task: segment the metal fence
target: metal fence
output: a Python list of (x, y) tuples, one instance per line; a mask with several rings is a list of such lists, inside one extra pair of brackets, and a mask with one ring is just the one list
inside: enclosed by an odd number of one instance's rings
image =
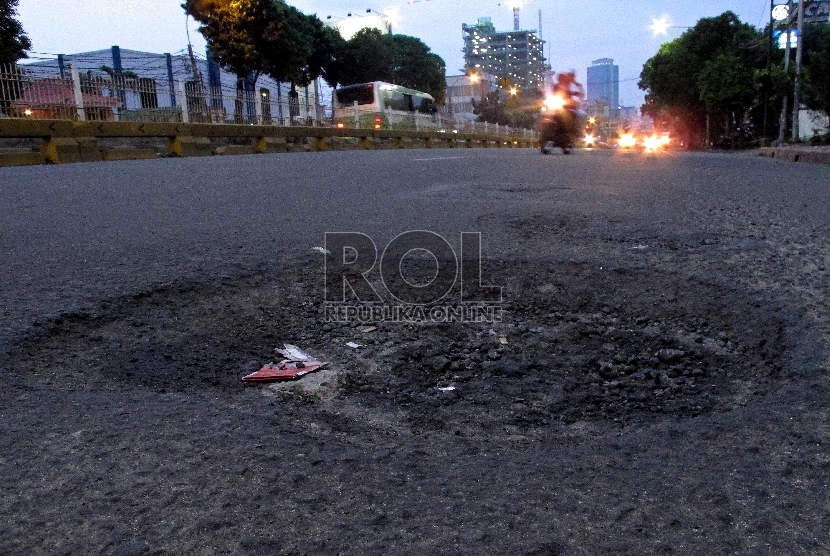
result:
[[(348, 112), (337, 119), (332, 118), (331, 106), (324, 106), (315, 86), (294, 91), (288, 85), (275, 92), (263, 87), (253, 88), (209, 87), (197, 80), (144, 77), (132, 72), (115, 73), (102, 67), (100, 71), (79, 71), (77, 67), (65, 67), (20, 64), (0, 66), (0, 117), (92, 121), (240, 124), (283, 126), (332, 127), (374, 127), (363, 119), (350, 117)], [(500, 135), (530, 137), (534, 132), (485, 123), (454, 119), (445, 114), (405, 114), (383, 113), (382, 129), (431, 130), (448, 133), (482, 132)]]
[(140, 76), (130, 72), (120, 74), (88, 71), (81, 74), (76, 67), (70, 67), (57, 76), (53, 68), (38, 66), (16, 65), (12, 66), (0, 66), (0, 111), (5, 117), (21, 118), (102, 121), (210, 123), (237, 123), (285, 126), (294, 125), (314, 126), (327, 125), (322, 108), (313, 96), (296, 93), (273, 97), (273, 92), (265, 88), (250, 90), (207, 86), (194, 80), (180, 79), (171, 80)]

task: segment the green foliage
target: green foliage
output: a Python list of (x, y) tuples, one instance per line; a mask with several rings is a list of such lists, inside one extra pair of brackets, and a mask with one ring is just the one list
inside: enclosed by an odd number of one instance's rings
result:
[(700, 91), (700, 100), (704, 102), (709, 112), (716, 114), (742, 114), (752, 103), (756, 94), (756, 89), (753, 85), (756, 77), (755, 72), (744, 64), (738, 56), (733, 53), (718, 54), (714, 59), (705, 62), (698, 78), (698, 84)]
[(184, 10), (201, 23), (200, 29), (213, 55), (220, 64), (236, 74), (240, 80), (265, 74), (277, 80), (305, 86), (321, 76), (332, 86), (378, 81), (385, 81), (430, 93), (439, 105), (444, 102), (446, 89), (444, 61), (417, 38), (401, 35), (386, 35), (375, 29), (364, 29), (346, 42), (334, 28), (327, 27), (314, 15), (306, 15), (283, 0), (187, 0), (183, 5)]
[(306, 86), (320, 75), (330, 81), (334, 73), (335, 53), (340, 49), (343, 41), (335, 30), (328, 28), (314, 15), (309, 16), (280, 0), (187, 0), (183, 6), (184, 10), (201, 23), (200, 31), (204, 36), (213, 55), (220, 64), (236, 74), (240, 81), (249, 76), (255, 79), (263, 73), (277, 80)]
[(755, 70), (766, 70), (768, 40), (763, 33), (749, 25), (742, 23), (734, 13), (726, 12), (720, 16), (701, 19), (697, 25), (673, 41), (662, 45), (657, 54), (646, 62), (641, 73), (639, 85), (646, 93), (646, 103), (642, 109), (643, 113), (661, 119), (668, 117), (681, 120), (682, 127), (698, 137), (704, 128), (707, 114), (724, 117), (717, 120), (730, 122), (728, 126), (741, 123), (747, 111), (756, 106), (760, 88), (758, 79), (765, 78), (768, 87), (773, 79), (770, 74), (759, 74)]
[(386, 35), (375, 29), (363, 29), (351, 39), (343, 44), (341, 52), (337, 57), (337, 75), (340, 84), (346, 85), (376, 81), (384, 81), (429, 93), (435, 98), (437, 104), (444, 104), (446, 93), (445, 64), (442, 58), (431, 52), (429, 47), (419, 39), (404, 35)]
[(312, 26), (312, 42), (306, 66), (306, 78), (312, 80), (320, 75), (330, 86), (335, 87), (340, 81), (339, 70), (340, 66), (339, 57), (342, 53), (345, 42), (339, 32), (334, 27), (326, 27), (317, 17), (311, 18)]
[(502, 101), (499, 91), (494, 91), (489, 93), (480, 100), (472, 99), (473, 113), (478, 115), (478, 121), (482, 122), (497, 123), (501, 125), (507, 125), (508, 120), (506, 103)]
[[(286, 73), (282, 63), (272, 68), (267, 54), (275, 49), (282, 49), (288, 41), (287, 5), (278, 0), (233, 0), (229, 1), (211, 0), (188, 0), (182, 5), (186, 12), (201, 23), (199, 30), (205, 38), (208, 46), (218, 63), (237, 75), (240, 80), (252, 74), (255, 79), (263, 73)], [(286, 62), (296, 63), (289, 53), (286, 57)]]
[(393, 83), (429, 93), (435, 98), (436, 104), (443, 104), (446, 96), (445, 62), (441, 57), (431, 52), (429, 47), (417, 38), (405, 35), (387, 35), (388, 39), (392, 43), (393, 59)]
[(808, 107), (815, 110), (821, 110), (830, 115), (830, 25), (809, 25), (805, 27), (804, 42), (804, 96), (803, 100)]
[(344, 44), (342, 52), (338, 58), (339, 66), (338, 73), (341, 85), (347, 85), (377, 81), (394, 82), (394, 55), (391, 41), (380, 30), (366, 28), (360, 31)]
[(534, 91), (514, 97), (510, 96), (506, 101), (502, 99), (503, 91), (492, 91), (480, 100), (472, 99), (473, 113), (478, 115), (478, 121), (524, 128), (534, 128), (538, 113), (540, 94)]
[(30, 39), (26, 35), (21, 25), (16, 18), (17, 13), (16, 8), (19, 0), (0, 0), (0, 64), (13, 64), (22, 58), (28, 58), (26, 51), (32, 47)]

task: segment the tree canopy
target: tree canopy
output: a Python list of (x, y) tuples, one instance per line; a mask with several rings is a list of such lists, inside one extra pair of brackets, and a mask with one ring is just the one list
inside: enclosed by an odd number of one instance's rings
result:
[(443, 104), (446, 94), (445, 63), (441, 57), (431, 52), (429, 47), (416, 37), (384, 34), (378, 30), (366, 28), (360, 31), (351, 39), (342, 45), (342, 50), (337, 62), (337, 71), (338, 83), (344, 85), (377, 81), (384, 81), (429, 93), (434, 97), (437, 104)]
[[(263, 73), (284, 79), (288, 72), (287, 63), (297, 63), (294, 45), (296, 30), (289, 25), (289, 6), (280, 0), (187, 0), (183, 5), (184, 10), (201, 24), (199, 30), (203, 35), (212, 54), (219, 63), (237, 75), (241, 80), (250, 75), (255, 79)], [(282, 55), (276, 59), (268, 54), (277, 51)]]
[(314, 15), (307, 15), (282, 0), (186, 0), (182, 7), (201, 24), (200, 29), (213, 55), (220, 64), (236, 74), (240, 80), (265, 74), (279, 81), (305, 85), (321, 76), (331, 86), (378, 81), (385, 81), (430, 93), (440, 105), (446, 95), (445, 62), (417, 38), (403, 35), (387, 35), (373, 29), (363, 29), (347, 42), (335, 28), (327, 27)]
[(762, 32), (740, 21), (734, 13), (726, 12), (720, 16), (702, 19), (691, 29), (673, 41), (663, 44), (657, 54), (647, 61), (641, 73), (639, 87), (647, 92), (643, 112), (657, 120), (676, 119), (693, 135), (699, 136), (708, 115), (715, 116), (717, 122), (725, 121), (726, 133), (735, 125), (743, 121), (745, 114), (758, 104), (759, 74), (755, 72), (766, 69), (768, 40)]
[(808, 107), (815, 110), (821, 110), (830, 115), (830, 25), (809, 25), (805, 27), (804, 42), (804, 56), (805, 72), (804, 96), (803, 100)]
[(26, 51), (30, 49), (32, 45), (30, 40), (25, 33), (20, 23), (16, 18), (18, 0), (0, 0), (0, 64), (13, 64), (22, 58), (27, 58)]

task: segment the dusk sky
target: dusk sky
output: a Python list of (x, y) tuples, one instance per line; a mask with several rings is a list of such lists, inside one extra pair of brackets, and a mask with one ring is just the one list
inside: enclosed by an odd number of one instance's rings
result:
[[(627, 2), (597, 0), (587, 3), (559, 0), (527, 0), (521, 12), (521, 28), (537, 30), (542, 9), (542, 36), (548, 43), (545, 51), (554, 70), (576, 69), (583, 83), (590, 61), (601, 58), (613, 58), (620, 68), (620, 100), (623, 105), (640, 106), (644, 95), (636, 86), (644, 62), (656, 52), (661, 42), (680, 35), (684, 26), (693, 26), (700, 18), (718, 15), (730, 9), (743, 21), (762, 28), (769, 19), (769, 0), (699, 1), (689, 2), (676, 0)], [(180, 0), (60, 0), (19, 0), (19, 20), (33, 43), (33, 58), (103, 49), (117, 44), (123, 48), (152, 52), (177, 52), (187, 48), (186, 23)], [(513, 29), (513, 16), (505, 0), (342, 0), (337, 2), (321, 0), (288, 0), (305, 13), (315, 13), (321, 18), (345, 18), (349, 12), (365, 15), (367, 8), (390, 15), (397, 21), (392, 31), (418, 37), (446, 61), (448, 75), (459, 74), (463, 65), (461, 24), (475, 23), (478, 17), (491, 17), (498, 31)], [(676, 28), (669, 29), (668, 36), (654, 37), (650, 28), (653, 18), (667, 17)], [(198, 52), (204, 52), (204, 40), (196, 31), (197, 25), (190, 19), (191, 39)]]

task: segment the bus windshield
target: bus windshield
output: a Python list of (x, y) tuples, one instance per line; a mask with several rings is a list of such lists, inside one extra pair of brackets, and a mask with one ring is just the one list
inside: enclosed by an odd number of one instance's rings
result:
[(372, 84), (364, 84), (344, 87), (336, 91), (337, 100), (340, 105), (344, 107), (353, 105), (356, 100), (359, 105), (372, 104), (375, 102), (374, 95), (374, 88)]

